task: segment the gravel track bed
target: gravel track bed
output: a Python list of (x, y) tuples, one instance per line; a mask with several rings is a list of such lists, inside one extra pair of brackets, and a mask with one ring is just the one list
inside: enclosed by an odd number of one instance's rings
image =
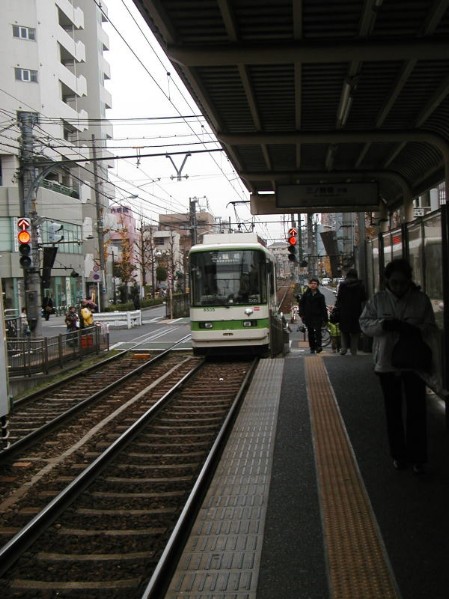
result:
[(97, 364), (93, 369), (88, 369), (84, 372), (80, 372), (35, 394), (31, 394), (16, 403), (10, 415), (9, 428), (10, 435), (9, 440), (12, 444), (80, 403), (98, 391), (136, 369), (142, 362), (138, 362), (130, 354)]
[[(0, 466), (0, 543), (4, 544), (16, 532), (17, 526), (22, 526), (53, 497), (57, 494), (84, 469), (127, 428), (123, 423), (131, 424), (191, 369), (193, 364), (199, 364), (199, 359), (174, 354), (169, 356), (142, 373), (134, 380), (125, 382), (124, 388), (116, 388), (113, 394), (102, 398), (99, 402), (85, 410), (50, 437), (43, 440), (7, 464)], [(122, 408), (140, 391), (166, 375), (149, 393), (128, 406), (126, 413)]]
[[(131, 599), (140, 597), (160, 557), (240, 386), (251, 364), (241, 362), (233, 364), (205, 364), (182, 388), (170, 402), (166, 409), (154, 418), (99, 475), (96, 479), (25, 553), (1, 581), (4, 597), (37, 598), (85, 598)], [(210, 389), (218, 389), (219, 393), (210, 395)]]

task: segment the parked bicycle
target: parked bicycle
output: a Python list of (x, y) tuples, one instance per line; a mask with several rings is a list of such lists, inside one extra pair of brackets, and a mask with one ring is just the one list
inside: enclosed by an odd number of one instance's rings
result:
[[(331, 335), (329, 329), (327, 325), (326, 325), (322, 327), (321, 331), (322, 337), (321, 346), (323, 347), (327, 347), (331, 342)], [(297, 331), (302, 332), (305, 336), (307, 333), (307, 329), (303, 324), (299, 324), (301, 325), (298, 325)]]

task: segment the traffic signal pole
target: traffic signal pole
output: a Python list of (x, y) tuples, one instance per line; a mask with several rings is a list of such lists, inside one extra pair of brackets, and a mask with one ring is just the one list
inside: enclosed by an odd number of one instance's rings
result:
[(32, 133), (34, 125), (38, 122), (38, 113), (18, 111), (17, 115), (20, 127), (22, 144), (21, 151), (20, 187), (21, 201), (21, 217), (29, 219), (30, 227), (30, 261), (25, 260), (22, 253), (21, 264), (23, 270), (25, 293), (25, 303), (30, 331), (33, 337), (42, 337), (42, 324), (40, 316), (41, 306), (41, 289), (39, 266), (38, 230), (35, 193), (33, 193), (35, 174), (32, 161), (33, 155), (33, 137)]
[(298, 238), (298, 230), (293, 226), (289, 229), (287, 238), (288, 246), (288, 257), (289, 261), (293, 263), (292, 265), (291, 274), (292, 278), (296, 279), (295, 275), (296, 273), (296, 266), (298, 262), (297, 246)]

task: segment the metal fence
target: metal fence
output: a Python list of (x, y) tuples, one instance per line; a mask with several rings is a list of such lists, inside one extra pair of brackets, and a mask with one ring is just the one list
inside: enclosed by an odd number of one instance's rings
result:
[(285, 329), (282, 320), (275, 315), (270, 313), (270, 346), (271, 358), (286, 351), (286, 345), (288, 348), (288, 334)]
[(7, 338), (8, 371), (10, 376), (30, 376), (37, 373), (48, 373), (51, 368), (58, 367), (62, 368), (67, 362), (80, 359), (91, 354), (98, 354), (101, 350), (109, 350), (109, 335), (105, 327), (96, 325), (70, 333), (59, 334), (59, 336), (34, 339), (30, 337), (17, 337), (13, 339)]

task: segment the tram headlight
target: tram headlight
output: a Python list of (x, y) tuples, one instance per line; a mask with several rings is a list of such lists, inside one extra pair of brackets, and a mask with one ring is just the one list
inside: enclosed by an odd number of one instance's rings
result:
[(247, 328), (248, 327), (256, 327), (257, 325), (257, 321), (255, 320), (246, 320), (244, 321), (243, 322), (243, 327)]
[(200, 322), (199, 324), (199, 328), (202, 329), (212, 329), (213, 327), (213, 323), (211, 322)]

